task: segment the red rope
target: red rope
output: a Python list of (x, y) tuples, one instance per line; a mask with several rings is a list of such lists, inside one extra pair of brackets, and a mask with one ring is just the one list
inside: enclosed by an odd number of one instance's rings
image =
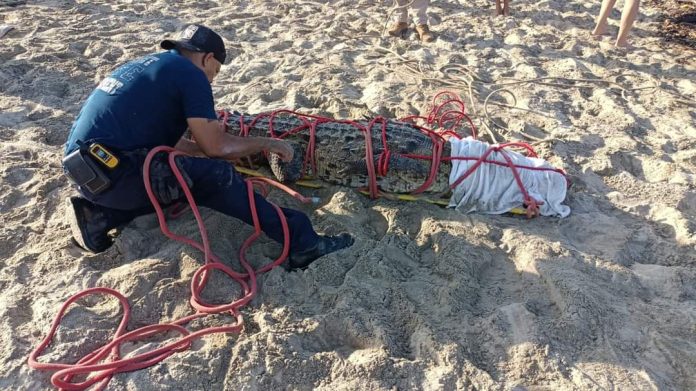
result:
[[(485, 162), (491, 162), (486, 159), (493, 152), (499, 152), (501, 156), (505, 159), (506, 163), (496, 162), (495, 163), (509, 167), (513, 175), (515, 181), (523, 195), (524, 202), (527, 206), (527, 216), (531, 218), (539, 214), (538, 206), (543, 204), (543, 202), (535, 199), (530, 196), (525, 188), (518, 171), (520, 167), (514, 164), (505, 149), (511, 147), (522, 147), (529, 150), (536, 158), (536, 155), (533, 150), (528, 144), (522, 143), (508, 143), (489, 147), (483, 155), (475, 160), (475, 163), (470, 166), (466, 172), (458, 177), (454, 182), (450, 184), (451, 190), (455, 188), (476, 170), (479, 166)], [(450, 157), (450, 160), (473, 160), (470, 158)], [(556, 171), (554, 170), (545, 169), (551, 171)]]
[[(374, 118), (365, 126), (356, 121), (346, 120), (337, 120), (325, 117), (300, 113), (295, 111), (284, 109), (257, 115), (247, 127), (240, 118), (242, 131), (240, 135), (249, 135), (249, 130), (254, 127), (259, 119), (268, 118), (269, 137), (282, 139), (304, 131), (309, 132), (309, 139), (301, 173), (307, 173), (307, 166), (311, 166), (313, 175), (317, 175), (316, 148), (316, 130), (318, 125), (330, 122), (351, 125), (361, 132), (365, 140), (365, 160), (370, 198), (379, 198), (380, 192), (376, 178), (388, 175), (390, 157), (394, 156), (431, 161), (430, 172), (422, 185), (411, 192), (418, 195), (430, 188), (436, 179), (442, 162), (454, 160), (472, 160), (476, 162), (463, 177), (458, 178), (451, 187), (455, 187), (482, 164), (494, 164), (508, 167), (512, 170), (513, 176), (523, 195), (528, 208), (528, 215), (532, 216), (538, 214), (539, 201), (532, 199), (528, 194), (521, 180), (518, 170), (551, 171), (561, 174), (567, 178), (563, 170), (553, 168), (535, 167), (514, 164), (504, 150), (511, 147), (524, 149), (529, 157), (537, 157), (536, 151), (528, 144), (520, 142), (491, 146), (485, 154), (479, 158), (459, 157), (443, 157), (445, 137), (463, 138), (458, 130), (462, 122), (466, 121), (469, 125), (471, 137), (477, 139), (477, 130), (472, 120), (466, 113), (465, 103), (455, 92), (442, 91), (433, 98), (428, 116), (408, 116), (399, 120), (403, 122), (410, 122), (415, 129), (430, 137), (433, 147), (431, 155), (398, 154), (390, 150), (388, 144), (387, 120), (380, 117)], [(281, 134), (276, 133), (274, 120), (281, 115), (290, 115), (300, 120), (301, 124)], [(377, 157), (377, 163), (375, 168), (372, 140), (373, 126), (381, 124), (382, 151)], [(492, 151), (501, 152), (505, 162), (486, 159)], [(417, 125), (416, 121), (421, 121), (433, 129)]]
[[(178, 352), (188, 349), (192, 341), (206, 335), (216, 333), (239, 333), (243, 326), (243, 319), (239, 311), (257, 294), (257, 275), (270, 270), (284, 262), (289, 252), (290, 242), (289, 230), (285, 216), (279, 206), (273, 205), (281, 221), (284, 237), (282, 253), (276, 260), (256, 270), (248, 262), (245, 255), (249, 247), (262, 233), (254, 199), (254, 185), (272, 184), (304, 202), (310, 201), (293, 190), (266, 178), (247, 178), (247, 193), (253, 218), (254, 232), (242, 245), (239, 252), (239, 260), (245, 272), (240, 273), (223, 264), (211, 249), (204, 223), (194, 199), (173, 159), (184, 154), (169, 147), (157, 147), (150, 152), (145, 161), (143, 172), (146, 191), (153, 205), (163, 233), (168, 237), (203, 251), (206, 263), (194, 273), (191, 282), (191, 293), (190, 304), (197, 312), (166, 324), (151, 325), (125, 332), (130, 316), (130, 309), (127, 299), (118, 292), (110, 288), (98, 287), (84, 290), (69, 298), (62, 306), (55, 318), (47, 335), (31, 353), (28, 360), (29, 367), (46, 371), (56, 371), (51, 377), (52, 385), (65, 390), (83, 390), (94, 385), (100, 390), (104, 389), (114, 374), (131, 371), (151, 366)], [(68, 307), (80, 298), (96, 294), (112, 295), (119, 300), (123, 313), (121, 321), (111, 341), (72, 364), (38, 362), (38, 358), (52, 341), (55, 333)], [(164, 212), (151, 189), (149, 168), (151, 160), (158, 153), (168, 153), (170, 166), (183, 190), (199, 227), (201, 242), (173, 233), (168, 227)], [(205, 302), (201, 295), (212, 270), (221, 271), (241, 286), (242, 296), (231, 303), (216, 305)], [(127, 358), (121, 358), (120, 350), (123, 343), (170, 332), (177, 331), (181, 337), (156, 349)], [(207, 314), (229, 313), (236, 320), (231, 324), (206, 328), (192, 332), (183, 326)], [(80, 375), (90, 375), (85, 381), (73, 382), (73, 378)]]

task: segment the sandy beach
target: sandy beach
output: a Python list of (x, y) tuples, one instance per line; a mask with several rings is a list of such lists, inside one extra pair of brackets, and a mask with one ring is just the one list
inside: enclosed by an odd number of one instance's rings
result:
[[(611, 16), (610, 35), (598, 41), (590, 35), (600, 0), (511, 0), (512, 16), (494, 17), (494, 1), (432, 0), (429, 22), (438, 39), (423, 45), (413, 33), (400, 40), (383, 35), (392, 1), (129, 1), (0, 1), (0, 25), (12, 26), (0, 42), (0, 390), (51, 390), (51, 374), (28, 367), (26, 358), (46, 334), (64, 300), (83, 289), (99, 286), (116, 289), (127, 297), (133, 311), (127, 329), (168, 322), (195, 312), (189, 304), (191, 276), (204, 260), (199, 250), (165, 238), (154, 215), (140, 217), (123, 229), (110, 249), (95, 256), (73, 245), (63, 200), (75, 192), (62, 173), (63, 144), (82, 104), (101, 79), (122, 63), (158, 50), (160, 40), (192, 22), (205, 24), (224, 36), (231, 60), (212, 84), (217, 107), (253, 114), (283, 108), (338, 118), (401, 117), (428, 113), (431, 98), (442, 89), (460, 93), (485, 141), (530, 141), (544, 159), (567, 172), (573, 183), (565, 203), (573, 210), (567, 218), (467, 214), (427, 203), (371, 200), (352, 188), (334, 186), (299, 191), (322, 199), (318, 205), (305, 205), (276, 190), (268, 197), (278, 204), (305, 210), (322, 234), (352, 233), (357, 240), (351, 248), (322, 258), (303, 271), (289, 272), (279, 267), (259, 277), (259, 294), (243, 311), (245, 325), (242, 334), (211, 334), (150, 368), (114, 375), (108, 390), (695, 390), (696, 366), (696, 50), (688, 34), (676, 41), (662, 34), (666, 16), (651, 0), (643, 4), (627, 50), (614, 48), (620, 7)], [(108, 342), (121, 319), (117, 300), (96, 296), (72, 306), (42, 360), (72, 363)], [(215, 252), (238, 271), (237, 253), (253, 228), (209, 209), (202, 212)], [(215, 273), (203, 295), (212, 302), (227, 303), (239, 295), (239, 287)], [(274, 260), (281, 246), (264, 237), (247, 254), (256, 267)], [(171, 222), (174, 231), (197, 238), (196, 223), (189, 213)], [(229, 323), (230, 317), (214, 316), (190, 324), (191, 329)], [(123, 354), (152, 349), (160, 340), (127, 343)], [(695, 2), (673, 0), (670, 5), (696, 14)]]

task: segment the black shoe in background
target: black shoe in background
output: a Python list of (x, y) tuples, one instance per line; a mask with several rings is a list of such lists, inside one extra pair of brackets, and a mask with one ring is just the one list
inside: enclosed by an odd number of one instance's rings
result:
[(309, 266), (312, 262), (320, 257), (350, 246), (354, 243), (354, 239), (349, 233), (344, 233), (337, 236), (320, 236), (316, 245), (309, 249), (299, 252), (291, 253), (288, 262), (288, 270), (304, 269)]
[(83, 249), (96, 253), (102, 252), (109, 248), (112, 244), (112, 240), (107, 234), (110, 228), (108, 215), (97, 205), (93, 204), (87, 200), (79, 197), (71, 197), (66, 200), (66, 217), (71, 229), (74, 241)]

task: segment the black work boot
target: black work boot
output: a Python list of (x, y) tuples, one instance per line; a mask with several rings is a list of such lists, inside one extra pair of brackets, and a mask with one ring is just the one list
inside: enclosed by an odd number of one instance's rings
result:
[(71, 197), (66, 200), (66, 217), (71, 229), (74, 241), (83, 249), (96, 253), (103, 252), (112, 245), (112, 241), (107, 234), (110, 229), (108, 215), (97, 205), (93, 204), (87, 200), (79, 197)]
[(299, 252), (291, 253), (288, 262), (288, 270), (304, 269), (310, 265), (313, 261), (322, 256), (350, 246), (354, 243), (354, 239), (349, 233), (344, 233), (337, 236), (320, 236), (316, 245), (309, 249)]

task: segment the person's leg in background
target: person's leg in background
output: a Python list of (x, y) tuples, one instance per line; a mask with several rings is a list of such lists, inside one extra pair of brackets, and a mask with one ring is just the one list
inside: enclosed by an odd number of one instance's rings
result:
[(623, 8), (619, 31), (615, 45), (618, 47), (624, 47), (628, 45), (628, 36), (631, 29), (638, 14), (640, 0), (625, 0), (624, 8)]
[(429, 0), (414, 0), (412, 7), (416, 13), (416, 30), (418, 33), (422, 42), (432, 42), (435, 38), (433, 34), (430, 30), (428, 24), (427, 9), (429, 4)]
[(415, 19), (416, 17), (416, 25), (428, 24), (427, 11), (429, 4), (430, 0), (415, 0), (411, 6), (413, 10), (414, 10), (416, 14)]
[(504, 14), (507, 16), (509, 16), (511, 11), (510, 10), (510, 0), (504, 0)]
[(399, 7), (399, 9), (395, 11), (395, 18), (394, 22), (392, 26), (387, 32), (392, 36), (399, 37), (403, 35), (408, 28), (408, 7), (404, 7), (411, 2), (409, 0), (395, 0), (395, 5)]
[(502, 4), (502, 0), (496, 0), (496, 6), (495, 4), (496, 10), (496, 16), (504, 15), (503, 14), (504, 8)]
[(616, 0), (603, 0), (600, 11), (596, 21), (596, 26), (592, 33), (596, 37), (606, 34), (607, 29), (608, 25), (608, 18), (615, 4)]

